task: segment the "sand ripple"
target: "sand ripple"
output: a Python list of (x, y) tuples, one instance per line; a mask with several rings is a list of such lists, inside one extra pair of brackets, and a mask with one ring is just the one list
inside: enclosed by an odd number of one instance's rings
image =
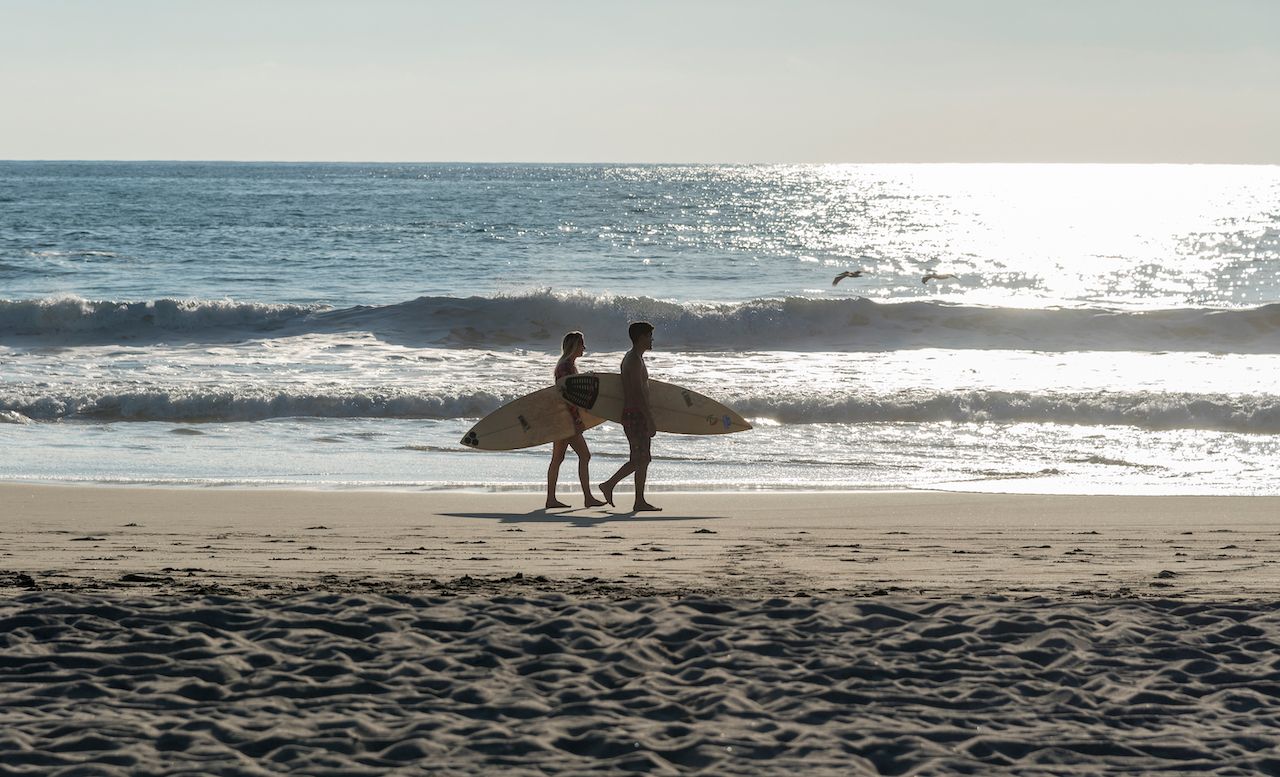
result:
[(0, 774), (444, 774), (777, 773), (825, 774), (1150, 773), (1280, 774), (1280, 621), (1275, 604), (1123, 600), (845, 598), (841, 599), (587, 598), (550, 594), (427, 598), (313, 594), (261, 599), (210, 597), (194, 600), (35, 592), (0, 602)]

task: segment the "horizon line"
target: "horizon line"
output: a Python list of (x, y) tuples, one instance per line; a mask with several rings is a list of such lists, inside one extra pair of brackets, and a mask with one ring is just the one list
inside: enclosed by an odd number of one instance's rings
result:
[(1108, 166), (1278, 166), (1280, 161), (1131, 161), (999, 160), (837, 161), (548, 161), (458, 160), (326, 160), (320, 159), (298, 160), (272, 159), (166, 158), (22, 158), (0, 159), (0, 163), (66, 163), (221, 164), (309, 165), (320, 164), (351, 165), (428, 165), (529, 166), (831, 166), (946, 165), (1083, 165)]

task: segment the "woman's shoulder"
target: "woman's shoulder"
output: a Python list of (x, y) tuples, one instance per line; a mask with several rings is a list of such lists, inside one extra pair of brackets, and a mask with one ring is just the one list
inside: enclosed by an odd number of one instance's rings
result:
[(554, 373), (557, 380), (568, 375), (577, 374), (577, 369), (574, 360), (566, 358), (562, 358), (557, 363)]

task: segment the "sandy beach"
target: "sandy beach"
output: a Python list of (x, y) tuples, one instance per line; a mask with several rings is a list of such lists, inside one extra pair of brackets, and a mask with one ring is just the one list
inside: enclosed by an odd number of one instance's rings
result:
[(702, 773), (921, 774), (1280, 773), (1276, 738), (1280, 625), (1276, 612), (1277, 498), (1060, 497), (931, 493), (659, 493), (665, 512), (636, 516), (621, 510), (542, 511), (536, 494), (243, 491), (3, 485), (0, 496), (0, 774), (543, 774)]
[[(78, 590), (132, 588), (173, 593), (341, 590), (362, 585), (379, 592), (412, 593), (469, 578), (479, 584), (520, 576), (547, 587), (620, 586), (667, 594), (709, 593), (751, 596), (899, 591), (925, 595), (992, 594), (1073, 596), (1166, 595), (1225, 598), (1273, 596), (1280, 588), (1274, 565), (1280, 557), (1280, 497), (1113, 497), (967, 494), (935, 492), (659, 493), (663, 513), (630, 514), (625, 507), (544, 511), (538, 494), (345, 492), (79, 487), (0, 485), (0, 570), (31, 576), (36, 587)], [(631, 494), (619, 492), (618, 505), (629, 505)]]

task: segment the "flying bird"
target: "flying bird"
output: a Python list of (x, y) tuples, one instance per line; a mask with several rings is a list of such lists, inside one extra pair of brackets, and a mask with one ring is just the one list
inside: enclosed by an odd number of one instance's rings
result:
[(858, 270), (854, 271), (845, 271), (835, 276), (832, 282), (833, 286), (837, 285), (842, 280), (846, 278), (857, 278), (862, 276), (864, 272), (863, 270)]
[(953, 279), (957, 276), (953, 274), (945, 274), (929, 273), (922, 277), (922, 284), (927, 284), (931, 279), (936, 281), (940, 280)]

